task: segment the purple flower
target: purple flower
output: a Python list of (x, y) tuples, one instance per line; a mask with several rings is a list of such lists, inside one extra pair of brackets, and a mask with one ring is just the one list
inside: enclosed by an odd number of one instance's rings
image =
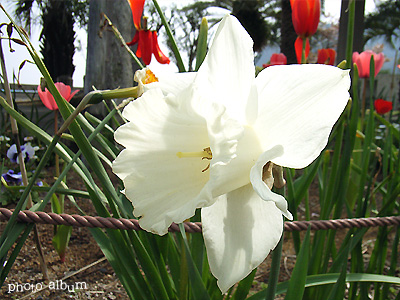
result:
[(7, 173), (2, 174), (2, 176), (8, 184), (17, 185), (21, 185), (22, 183), (22, 176), (20, 172), (16, 173), (14, 173), (14, 171), (10, 169)]
[[(33, 146), (29, 143), (27, 143), (23, 145), (22, 144), (21, 149), (22, 155), (25, 161), (26, 162), (27, 162), (32, 158), (34, 157), (35, 153), (36, 147), (31, 147)], [(8, 149), (7, 153), (7, 157), (11, 160), (10, 161), (14, 163), (19, 163), (18, 155), (17, 150), (16, 144), (14, 144)]]

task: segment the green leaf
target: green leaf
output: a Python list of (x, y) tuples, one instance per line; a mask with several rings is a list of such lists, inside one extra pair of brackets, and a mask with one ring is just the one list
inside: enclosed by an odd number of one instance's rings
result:
[(71, 226), (62, 225), (58, 225), (57, 227), (57, 231), (52, 240), (52, 242), (53, 246), (59, 255), (62, 263), (65, 261), (65, 254), (70, 238), (72, 230)]
[(246, 299), (247, 296), (252, 286), (253, 282), (257, 269), (254, 269), (248, 276), (239, 282), (237, 287), (231, 299), (234, 300), (239, 300)]
[(160, 17), (161, 21), (165, 28), (170, 42), (172, 50), (176, 58), (179, 71), (180, 72), (186, 72), (183, 62), (173, 34), (171, 30), (163, 12), (158, 3), (158, 1), (154, 0), (153, 1), (153, 3), (156, 9), (156, 10)]
[(187, 264), (189, 276), (189, 279), (191, 284), (191, 288), (193, 299), (204, 300), (210, 299), (209, 295), (205, 287), (199, 272), (191, 255), (189, 247), (187, 241), (186, 234), (184, 229), (183, 224), (179, 224), (181, 235), (183, 239), (183, 243), (187, 260)]
[(310, 233), (311, 227), (309, 226), (304, 239), (298, 255), (296, 261), (291, 277), (288, 284), (287, 293), (285, 299), (286, 300), (302, 299), (305, 287), (307, 271), (308, 269), (309, 254), (310, 244)]
[(131, 299), (141, 299), (145, 300), (150, 299), (154, 299), (152, 294), (142, 276), (133, 256), (127, 265), (126, 261), (125, 264), (118, 250), (116, 252), (114, 247), (113, 247), (109, 237), (102, 230), (98, 228), (90, 228), (90, 230), (97, 243), (100, 247), (105, 256), (110, 263), (114, 270), (124, 287), (127, 293)]
[(350, 245), (348, 243), (347, 250), (347, 255), (346, 260), (342, 265), (342, 269), (338, 279), (333, 288), (329, 296), (328, 300), (344, 299), (344, 296), (346, 287), (346, 283), (347, 263), (347, 259), (349, 252)]
[(272, 258), (271, 268), (268, 281), (268, 286), (266, 290), (265, 297), (265, 299), (269, 300), (273, 300), (275, 298), (275, 294), (278, 281), (279, 277), (281, 263), (281, 259), (283, 243), (283, 235), (282, 235), (277, 245), (271, 254)]
[[(346, 275), (346, 283), (355, 282), (381, 282), (383, 283), (400, 285), (400, 278), (393, 276), (373, 274), (359, 273), (350, 273)], [(330, 273), (326, 274), (311, 275), (306, 277), (304, 288), (310, 287), (321, 286), (331, 284), (335, 284), (339, 278), (340, 274), (338, 273)], [(286, 282), (279, 283), (277, 288), (276, 295), (282, 294), (286, 292), (289, 285), (289, 281), (284, 281)], [(264, 290), (248, 298), (248, 300), (265, 300), (266, 290)]]

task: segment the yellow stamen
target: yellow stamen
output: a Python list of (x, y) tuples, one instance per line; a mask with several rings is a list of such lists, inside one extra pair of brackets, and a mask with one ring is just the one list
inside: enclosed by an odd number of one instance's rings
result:
[(142, 80), (143, 84), (148, 84), (154, 82), (158, 82), (158, 79), (150, 69), (147, 69), (146, 71), (146, 75)]
[(196, 157), (201, 157), (202, 159), (206, 159), (211, 160), (212, 158), (212, 153), (210, 147), (206, 147), (208, 148), (204, 148), (203, 151), (195, 152), (177, 152), (177, 154), (176, 154), (179, 158)]

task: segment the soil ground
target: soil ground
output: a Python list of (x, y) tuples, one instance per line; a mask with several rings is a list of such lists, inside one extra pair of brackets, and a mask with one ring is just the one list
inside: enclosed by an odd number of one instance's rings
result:
[[(51, 225), (37, 224), (39, 234), (49, 275), (48, 288), (29, 296), (34, 290), (46, 285), (41, 268), (38, 254), (34, 240), (33, 232), (31, 232), (26, 242), (22, 248), (7, 278), (0, 291), (0, 299), (34, 299), (38, 300), (51, 299), (57, 300), (66, 299), (129, 299), (122, 285), (88, 229), (76, 227), (73, 228), (68, 248), (66, 254), (65, 262), (61, 262), (58, 254), (54, 249), (52, 242), (54, 227)], [(95, 210), (90, 200), (75, 198), (79, 205), (88, 215), (96, 216)], [(67, 180), (70, 188), (86, 190), (79, 177), (71, 172)], [(77, 209), (66, 199), (65, 204), (65, 213), (78, 214)], [(51, 168), (44, 180), (49, 184), (54, 181), (51, 174), (55, 174)], [(2, 231), (6, 223), (3, 220), (0, 224), (0, 231)], [(50, 206), (44, 211), (51, 211)], [(16, 205), (9, 205), (10, 209)], [(13, 289), (12, 293), (7, 293)]]

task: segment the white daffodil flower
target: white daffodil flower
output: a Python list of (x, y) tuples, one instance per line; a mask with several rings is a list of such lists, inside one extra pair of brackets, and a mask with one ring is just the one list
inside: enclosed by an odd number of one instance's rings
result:
[(165, 234), (172, 222), (179, 223), (193, 216), (196, 208), (201, 208), (203, 232), (210, 268), (222, 292), (226, 291), (237, 282), (245, 277), (262, 262), (279, 241), (283, 230), (283, 215), (291, 219), (286, 200), (281, 196), (272, 192), (265, 182), (271, 184), (271, 175), (263, 182), (263, 167), (270, 163), (292, 168), (305, 168), (319, 155), (326, 145), (332, 128), (347, 104), (350, 81), (348, 71), (325, 65), (293, 65), (268, 67), (255, 78), (255, 71), (251, 38), (234, 16), (226, 16), (220, 23), (212, 45), (201, 67), (198, 72), (175, 74), (165, 78), (159, 77), (159, 82), (142, 85), (144, 93), (140, 98), (126, 106), (122, 114), (129, 122), (118, 129), (115, 134), (116, 141), (125, 147), (113, 163), (113, 171), (123, 180), (125, 187), (124, 193), (132, 202), (141, 227), (156, 234)]

